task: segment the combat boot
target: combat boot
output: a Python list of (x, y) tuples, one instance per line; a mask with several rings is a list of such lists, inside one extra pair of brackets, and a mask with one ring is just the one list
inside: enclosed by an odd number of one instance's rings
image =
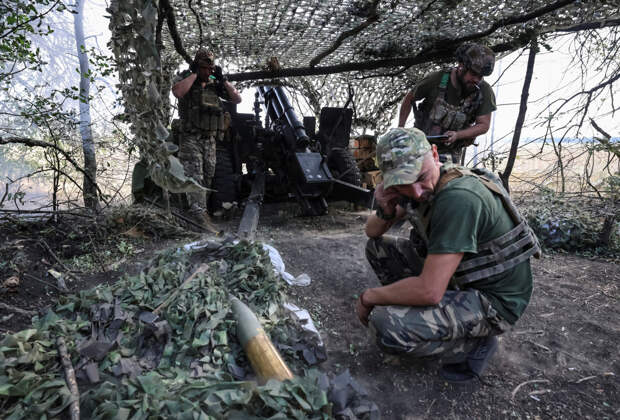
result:
[(495, 336), (489, 336), (480, 339), (479, 343), (473, 350), (468, 353), (465, 362), (445, 364), (440, 368), (440, 375), (447, 381), (455, 383), (466, 383), (476, 378), (480, 379), (493, 355), (496, 353), (498, 346), (498, 338)]
[(206, 210), (196, 205), (192, 205), (188, 213), (192, 220), (194, 220), (196, 223), (198, 225), (205, 230), (213, 233), (217, 234), (221, 231), (214, 224)]

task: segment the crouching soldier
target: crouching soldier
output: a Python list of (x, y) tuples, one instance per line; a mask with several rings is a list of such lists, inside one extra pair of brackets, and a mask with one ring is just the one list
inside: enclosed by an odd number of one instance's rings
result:
[[(376, 187), (375, 198), (379, 208), (368, 219), (365, 229), (368, 237), (366, 256), (383, 286), (364, 290), (356, 304), (357, 315), (364, 326), (369, 326), (379, 347), (387, 353), (407, 355), (417, 358), (440, 357), (444, 361), (440, 373), (447, 381), (464, 382), (480, 376), (498, 347), (497, 336), (510, 329), (524, 312), (532, 292), (532, 277), (529, 258), (540, 254), (540, 249), (535, 236), (518, 212), (498, 178), (491, 173), (440, 162), (435, 144), (430, 146), (423, 132), (417, 129), (393, 128), (378, 139), (376, 158), (384, 182)], [(384, 235), (396, 220), (408, 218), (420, 234), (420, 243)]]

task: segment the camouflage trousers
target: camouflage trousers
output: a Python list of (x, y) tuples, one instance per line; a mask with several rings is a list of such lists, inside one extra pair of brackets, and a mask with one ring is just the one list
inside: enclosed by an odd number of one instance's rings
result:
[[(190, 176), (205, 187), (210, 188), (215, 173), (216, 157), (216, 141), (214, 135), (209, 135), (209, 132), (197, 129), (182, 130), (180, 138), (178, 155), (180, 160), (183, 165), (186, 176)], [(196, 209), (206, 210), (209, 196), (209, 191), (187, 193), (187, 198), (190, 209), (198, 210)]]
[[(460, 361), (479, 344), (482, 338), (491, 335), (498, 335), (510, 329), (510, 324), (501, 318), (489, 302), (477, 289), (447, 290), (439, 304), (432, 306), (376, 306), (371, 313), (369, 320), (370, 329), (378, 346), (386, 353), (407, 355), (416, 358), (429, 358), (438, 357), (451, 362)], [(382, 284), (386, 285), (406, 277), (420, 275), (425, 260), (420, 258), (408, 239), (384, 236), (368, 240), (366, 248), (366, 257)]]

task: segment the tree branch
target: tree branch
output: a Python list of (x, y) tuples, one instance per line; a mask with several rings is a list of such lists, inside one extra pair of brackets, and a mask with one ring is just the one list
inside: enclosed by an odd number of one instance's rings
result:
[(74, 369), (63, 337), (59, 336), (56, 341), (61, 362), (65, 372), (65, 378), (72, 398), (69, 407), (69, 411), (71, 420), (80, 420), (80, 396)]
[(2, 309), (22, 315), (32, 317), (38, 314), (34, 311), (26, 310), (7, 304), (0, 302), (0, 309)]
[(160, 10), (165, 13), (168, 26), (174, 45), (175, 49), (185, 60), (189, 64), (191, 64), (192, 60), (191, 58), (184, 48), (180, 37), (177, 30), (174, 12), (169, 0), (160, 0)]
[(506, 166), (503, 173), (499, 174), (507, 191), (509, 191), (509, 178), (513, 168), (516, 157), (518, 146), (527, 108), (527, 103), (529, 95), (529, 90), (532, 78), (535, 59), (538, 49), (537, 41), (534, 39), (531, 43), (530, 48), (526, 72), (522, 90), (520, 106), (512, 141), (511, 147)]
[(100, 197), (103, 197), (103, 193), (99, 187), (96, 183), (84, 169), (80, 167), (76, 161), (65, 151), (61, 148), (53, 144), (42, 141), (32, 139), (28, 138), (18, 137), (14, 137), (4, 138), (0, 137), (0, 145), (17, 144), (22, 144), (26, 145), (30, 147), (36, 147), (51, 148), (56, 150), (66, 158), (74, 167), (74, 168), (80, 172), (91, 181), (96, 188)]
[[(320, 67), (308, 67), (281, 69), (276, 71), (260, 71), (230, 74), (226, 77), (232, 81), (240, 81), (277, 78), (322, 75), (355, 71), (365, 71), (388, 67), (396, 67), (403, 66), (408, 67), (433, 61), (440, 61), (452, 58), (456, 47), (463, 42), (478, 40), (492, 33), (502, 27), (526, 22), (559, 9), (577, 1), (578, 0), (561, 0), (523, 15), (515, 15), (500, 19), (494, 23), (486, 30), (454, 39), (440, 39), (414, 56), (367, 61)], [(531, 40), (531, 36), (523, 36), (505, 43), (501, 43), (490, 47), (494, 52), (498, 53), (515, 50), (528, 44)]]
[(199, 31), (199, 47), (203, 47), (203, 31), (199, 15), (198, 14), (192, 6), (192, 0), (188, 0), (188, 6), (191, 11), (194, 15), (195, 16)]
[(314, 67), (324, 58), (336, 50), (343, 43), (345, 39), (356, 35), (379, 20), (379, 16), (377, 13), (378, 4), (381, 0), (375, 0), (371, 6), (370, 4), (369, 16), (365, 21), (356, 27), (342, 33), (334, 42), (331, 46), (310, 60), (309, 67)]
[(610, 141), (611, 137), (608, 133), (598, 126), (598, 124), (592, 119), (590, 119), (592, 126), (600, 133), (605, 137), (603, 138), (594, 138), (597, 140), (609, 151), (615, 155), (616, 157), (620, 159), (620, 148), (616, 146)]
[(0, 35), (0, 39), (1, 39), (15, 32), (21, 27), (29, 25), (32, 22), (37, 19), (41, 19), (46, 15), (52, 11), (60, 2), (60, 0), (57, 0), (48, 10), (42, 13), (38, 14), (34, 16), (28, 20), (21, 23), (15, 26), (6, 32)]

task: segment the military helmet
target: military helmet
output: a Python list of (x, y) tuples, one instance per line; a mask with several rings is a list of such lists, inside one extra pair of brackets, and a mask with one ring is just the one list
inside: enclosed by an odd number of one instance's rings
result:
[(200, 66), (206, 66), (211, 65), (214, 63), (215, 57), (214, 53), (203, 48), (200, 48), (196, 53), (194, 60)]
[(402, 128), (392, 128), (378, 138), (376, 150), (376, 162), (378, 167), (381, 171), (383, 179), (383, 187), (388, 188), (394, 185), (399, 185), (410, 184), (416, 182), (426, 155), (431, 150), (431, 146), (423, 132), (416, 128)]
[(455, 51), (455, 55), (459, 63), (462, 63), (467, 70), (470, 70), (483, 76), (489, 76), (493, 71), (495, 60), (495, 54), (491, 49), (485, 46), (473, 43), (466, 43), (459, 46)]

